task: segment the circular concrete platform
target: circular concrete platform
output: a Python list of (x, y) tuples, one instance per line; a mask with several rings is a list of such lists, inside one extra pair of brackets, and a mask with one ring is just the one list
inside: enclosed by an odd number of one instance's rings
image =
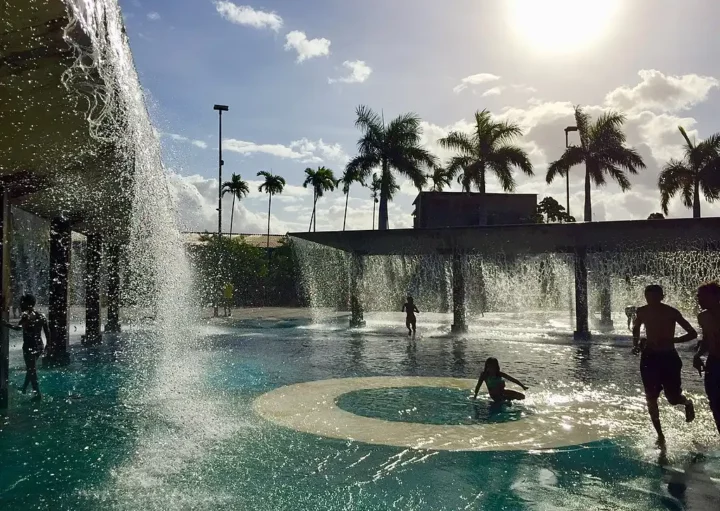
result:
[(323, 380), (296, 384), (279, 388), (258, 397), (254, 404), (255, 411), (264, 418), (277, 424), (300, 431), (337, 439), (357, 441), (372, 444), (432, 450), (539, 450), (579, 445), (620, 435), (623, 422), (617, 414), (623, 414), (621, 409), (609, 407), (569, 396), (559, 396), (555, 394), (531, 395), (525, 403), (532, 412), (519, 420), (497, 423), (482, 423), (466, 425), (443, 425), (390, 421), (357, 415), (341, 409), (335, 404), (338, 397), (349, 392), (370, 389), (409, 387), (439, 387), (468, 390), (468, 396), (474, 390), (475, 380), (438, 377), (369, 377)]

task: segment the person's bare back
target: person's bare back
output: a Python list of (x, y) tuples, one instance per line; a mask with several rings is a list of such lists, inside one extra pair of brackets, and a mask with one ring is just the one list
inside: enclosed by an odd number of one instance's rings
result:
[(720, 309), (713, 309), (703, 310), (698, 316), (698, 322), (703, 334), (703, 342), (705, 345), (705, 349), (712, 358), (720, 359)]
[(678, 310), (664, 303), (656, 303), (638, 307), (635, 323), (637, 328), (644, 324), (646, 335), (646, 343), (643, 350), (656, 352), (675, 350), (675, 328), (676, 324), (680, 324), (687, 330), (682, 323), (687, 323)]

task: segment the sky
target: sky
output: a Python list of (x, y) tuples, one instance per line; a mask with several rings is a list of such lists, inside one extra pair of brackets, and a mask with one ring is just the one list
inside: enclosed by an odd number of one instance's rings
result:
[[(489, 109), (497, 119), (515, 121), (525, 132), (517, 142), (529, 153), (536, 176), (517, 175), (517, 192), (551, 196), (565, 204), (565, 182), (544, 183), (548, 164), (563, 154), (565, 127), (573, 124), (573, 105), (582, 105), (594, 117), (609, 109), (625, 113), (627, 141), (643, 155), (647, 168), (631, 178), (632, 189), (624, 194), (615, 183), (593, 191), (593, 221), (643, 219), (660, 208), (657, 174), (670, 157), (682, 157), (681, 125), (698, 141), (720, 130), (720, 45), (714, 21), (720, 14), (720, 4), (703, 0), (448, 0), (367, 0), (360, 2), (333, 0), (221, 0), (120, 0), (133, 54), (155, 127), (159, 132), (182, 230), (217, 230), (217, 186), (218, 116), (213, 104), (229, 105), (223, 117), (223, 182), (236, 172), (250, 183), (251, 195), (234, 206), (233, 232), (260, 233), (267, 231), (268, 195), (258, 192), (257, 171), (270, 170), (288, 180), (284, 193), (272, 199), (271, 232), (278, 233), (308, 230), (313, 192), (302, 187), (305, 168), (324, 165), (340, 176), (348, 159), (355, 155), (359, 133), (354, 126), (356, 106), (367, 105), (390, 119), (410, 111), (422, 117), (423, 144), (443, 161), (452, 156), (436, 143), (451, 130), (468, 130), (475, 110)], [(368, 189), (354, 185), (350, 193), (347, 229), (371, 229), (373, 205)], [(319, 200), (317, 230), (342, 230), (345, 196), (339, 190)], [(389, 209), (390, 228), (411, 227), (415, 187), (401, 178), (402, 187)], [(584, 196), (583, 167), (574, 167), (570, 175), (570, 212), (580, 218)], [(676, 197), (670, 204), (670, 217), (692, 216)], [(223, 203), (223, 230), (230, 229), (231, 198)], [(703, 217), (720, 215), (720, 204), (703, 203)], [(491, 175), (487, 191), (500, 192), (499, 185)]]

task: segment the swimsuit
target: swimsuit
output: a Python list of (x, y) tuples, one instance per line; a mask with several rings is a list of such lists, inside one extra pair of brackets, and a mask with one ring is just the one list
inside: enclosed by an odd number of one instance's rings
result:
[(498, 376), (490, 377), (489, 375), (486, 379), (486, 383), (489, 391), (491, 392), (494, 390), (501, 390), (504, 388), (505, 382), (503, 378)]
[(645, 391), (647, 397), (652, 398), (657, 398), (663, 390), (667, 397), (680, 396), (682, 392), (681, 383), (681, 376), (682, 362), (676, 350), (674, 349), (665, 351), (643, 351), (641, 357), (640, 372)]

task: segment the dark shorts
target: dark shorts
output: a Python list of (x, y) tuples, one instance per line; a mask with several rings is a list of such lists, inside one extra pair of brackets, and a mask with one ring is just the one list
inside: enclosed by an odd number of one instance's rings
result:
[(23, 355), (27, 371), (28, 370), (35, 370), (36, 368), (37, 361), (41, 354), (41, 351), (36, 348), (34, 349), (29, 349), (23, 348)]
[(667, 398), (668, 397), (680, 396), (682, 392), (681, 379), (682, 362), (677, 352), (674, 350), (666, 352), (644, 352), (641, 357), (641, 363), (640, 370), (646, 396), (649, 398), (657, 398), (663, 390)]
[(416, 324), (416, 317), (412, 316), (408, 316), (406, 319), (406, 327), (415, 326)]

